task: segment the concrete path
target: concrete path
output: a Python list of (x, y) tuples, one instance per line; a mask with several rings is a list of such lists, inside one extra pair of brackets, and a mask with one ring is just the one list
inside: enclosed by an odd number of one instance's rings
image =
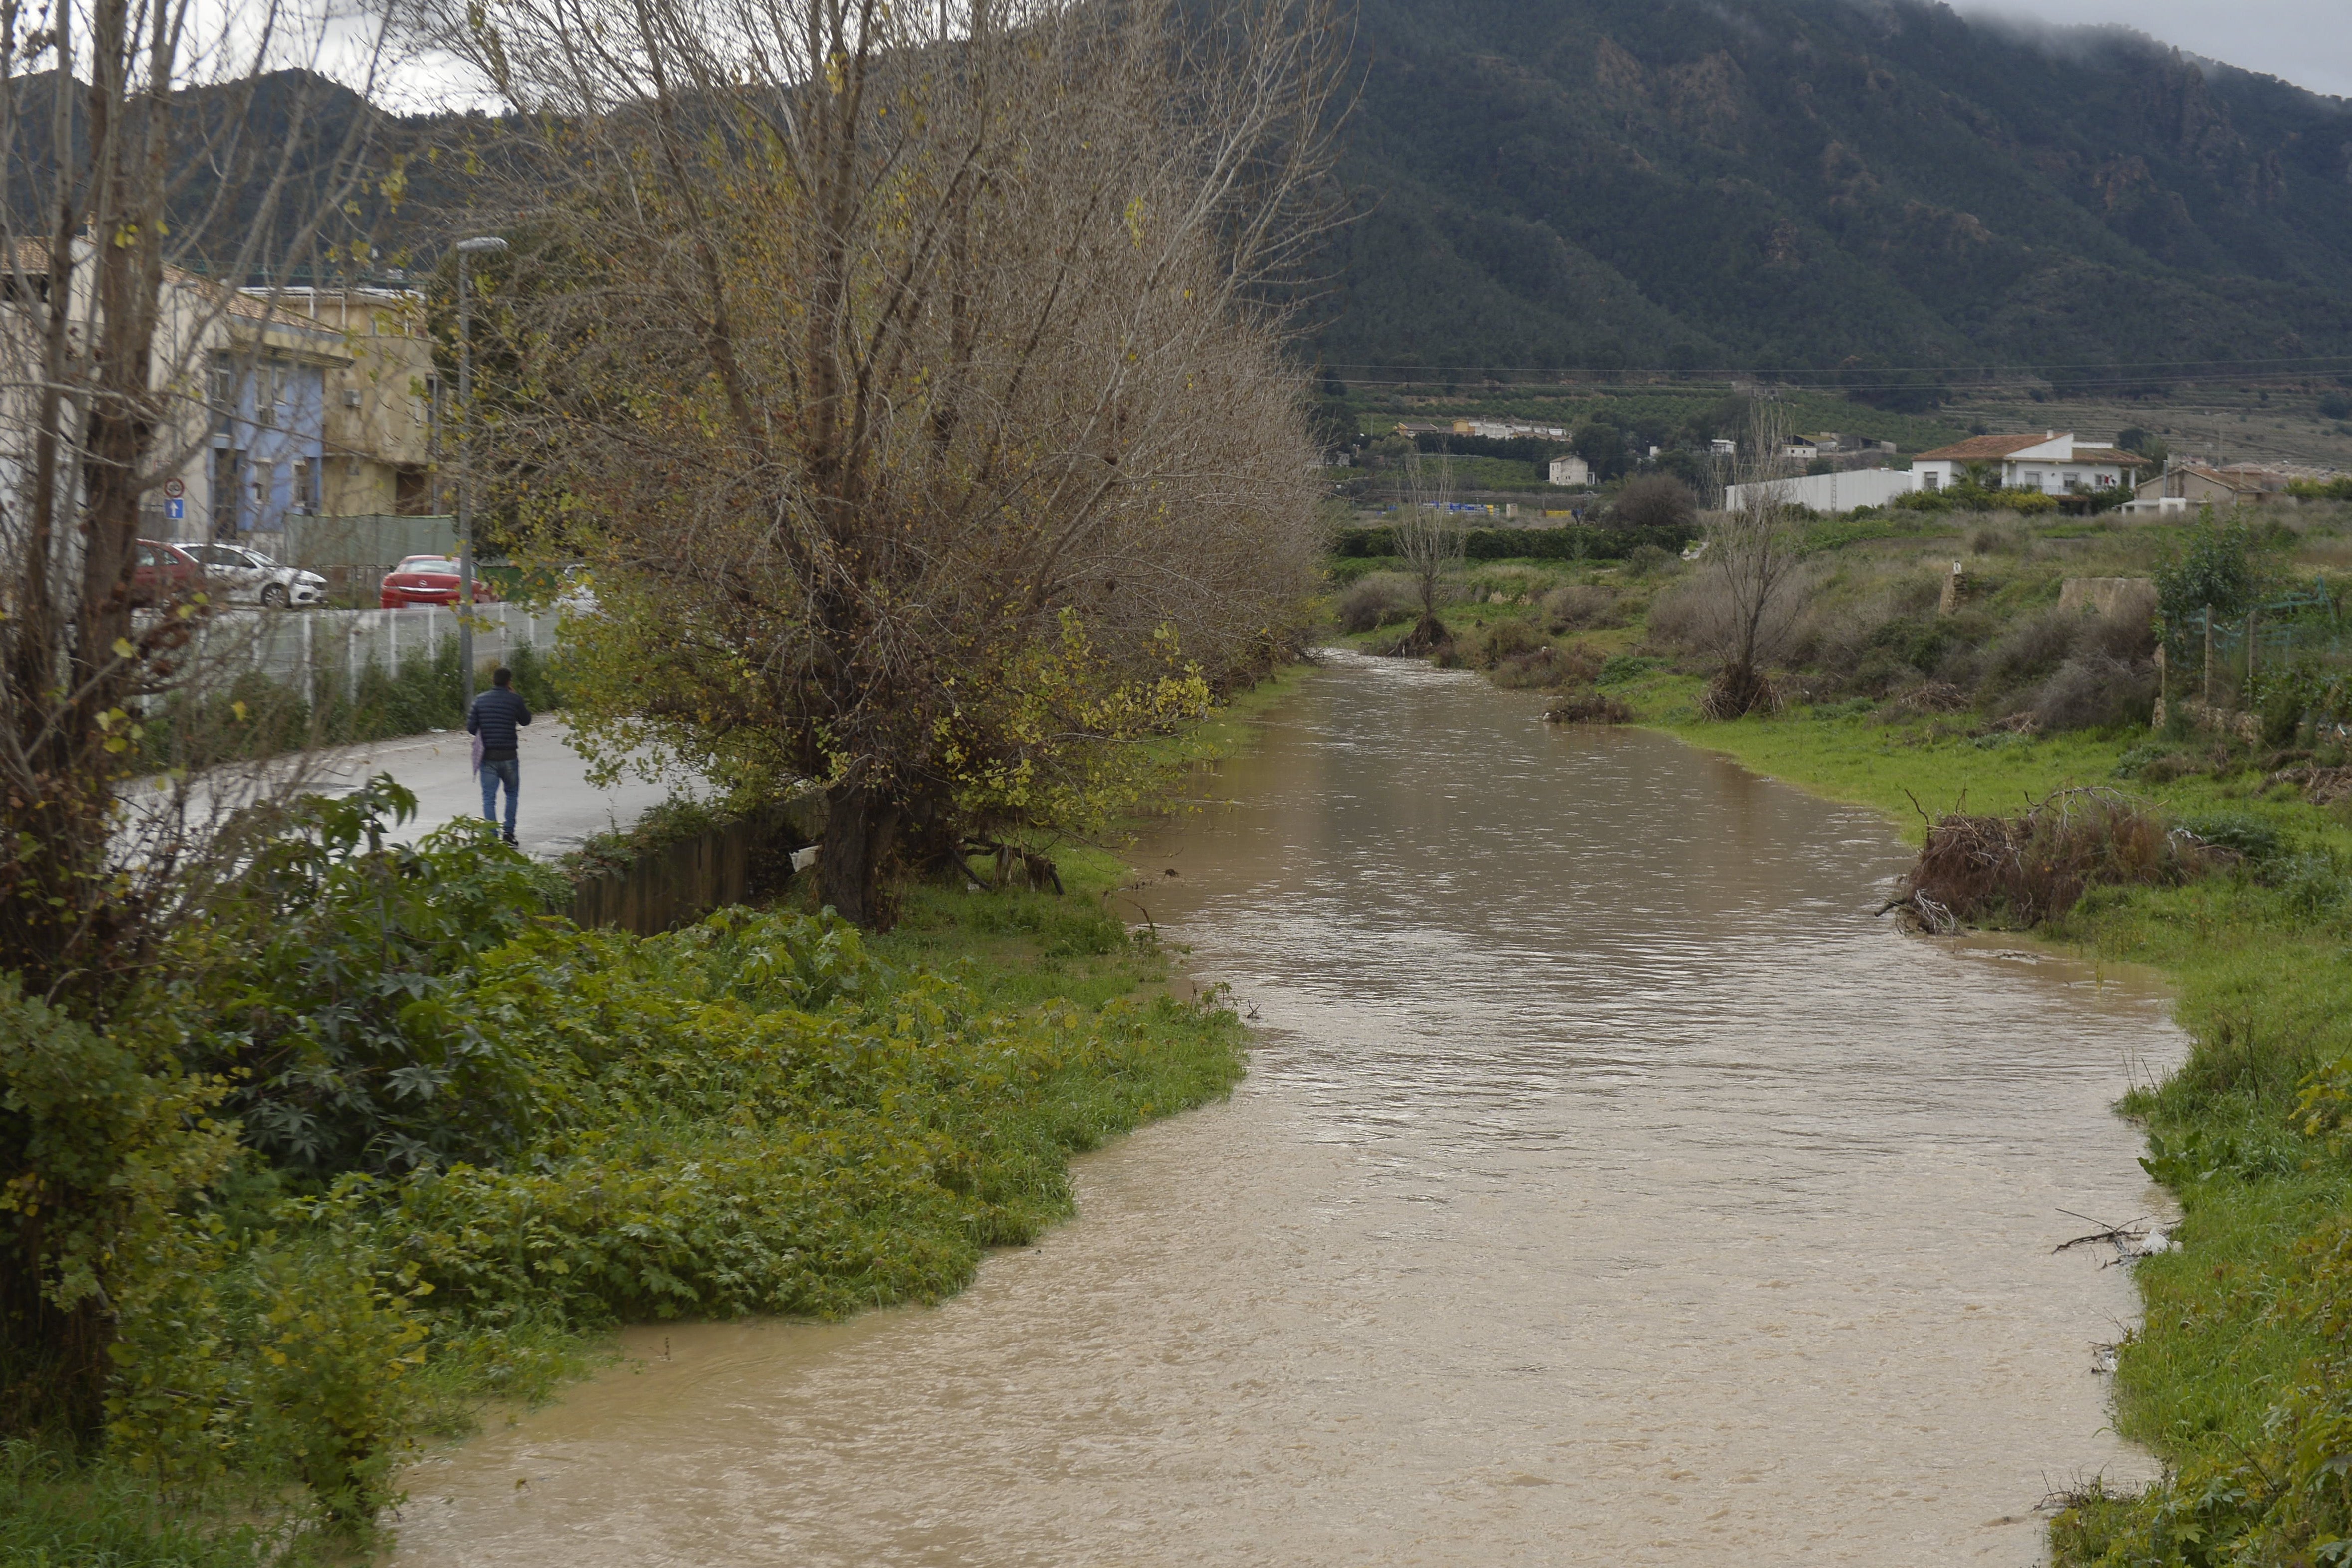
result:
[[(584, 760), (567, 744), (568, 730), (558, 714), (542, 714), (520, 734), (520, 786), (517, 837), (521, 848), (544, 859), (574, 848), (592, 835), (631, 824), (644, 812), (677, 793), (693, 793), (688, 774), (650, 784), (632, 774), (607, 789), (588, 783)], [(417, 796), (418, 813), (395, 837), (409, 842), (458, 816), (480, 814), (479, 784), (470, 769), (470, 738), (461, 730), (361, 744), (312, 754), (317, 794), (343, 794), (374, 774), (388, 773)]]

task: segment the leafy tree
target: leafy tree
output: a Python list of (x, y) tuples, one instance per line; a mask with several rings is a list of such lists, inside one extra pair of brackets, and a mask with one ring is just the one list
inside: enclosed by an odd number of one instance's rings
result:
[(1629, 479), (1609, 505), (1609, 520), (1615, 526), (1668, 531), (1688, 531), (1696, 520), (1696, 500), (1691, 489), (1680, 479), (1662, 473)]
[(1587, 422), (1577, 430), (1572, 439), (1573, 450), (1590, 465), (1593, 480), (1597, 485), (1621, 477), (1631, 466), (1626, 433), (1615, 425), (1600, 419)]
[(2178, 638), (2209, 609), (2218, 620), (2233, 620), (2244, 615), (2257, 601), (2260, 586), (2251, 530), (2244, 519), (2233, 515), (2226, 521), (2217, 521), (2210, 506), (2202, 508), (2183, 545), (2169, 552), (2154, 572), (2161, 613), (2173, 636)]
[[(1315, 547), (1309, 436), (1263, 289), (1296, 260), (1318, 184), (1341, 32), (1321, 7), (1180, 16), (1172, 7), (961, 12), (795, 3), (733, 26), (692, 0), (592, 7), (617, 53), (582, 52), (579, 14), (563, 0), (525, 0), (453, 37), (515, 100), (581, 106), (532, 155), (534, 180), (512, 192), (594, 268), (534, 303), (535, 416), (506, 424), (517, 473), (534, 473), (541, 527), (596, 561), (601, 614), (585, 621), (574, 724), (611, 757), (646, 742), (699, 766), (748, 801), (814, 779), (827, 789), (828, 821), (817, 867), (824, 900), (858, 923), (885, 922), (884, 866), (950, 862), (976, 801), (1028, 812), (1047, 797), (1002, 787), (1059, 753), (1129, 746), (1161, 720), (1171, 645), (1212, 679), (1264, 658), (1307, 582)], [(1035, 726), (1021, 685), (1051, 649), (1060, 725)], [(1083, 679), (1061, 652), (1074, 614), (1089, 656)], [(793, 39), (783, 57), (737, 48), (750, 36)]]

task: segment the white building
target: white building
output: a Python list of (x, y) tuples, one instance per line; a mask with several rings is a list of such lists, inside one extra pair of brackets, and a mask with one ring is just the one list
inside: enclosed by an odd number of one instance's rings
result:
[(1591, 469), (1586, 460), (1579, 456), (1568, 455), (1551, 458), (1549, 469), (1549, 483), (1555, 486), (1583, 488), (1591, 485)]
[(1866, 506), (1883, 506), (1917, 488), (1916, 473), (1877, 468), (1727, 486), (1723, 509), (1736, 512), (1767, 491), (1780, 503), (1805, 507), (1821, 513), (1846, 512)]
[(1452, 430), (1454, 434), (1502, 440), (1522, 437), (1555, 440), (1564, 439), (1567, 434), (1564, 426), (1525, 422), (1471, 418), (1458, 418), (1452, 422)]
[(2128, 476), (2147, 460), (2110, 447), (2079, 441), (2073, 432), (2046, 431), (2041, 437), (2027, 434), (1982, 436), (1920, 455), (1912, 465), (1921, 489), (1935, 491), (1966, 480), (1971, 468), (1982, 465), (1992, 488), (2036, 490), (2055, 496), (2073, 490), (2097, 491), (2128, 482)]

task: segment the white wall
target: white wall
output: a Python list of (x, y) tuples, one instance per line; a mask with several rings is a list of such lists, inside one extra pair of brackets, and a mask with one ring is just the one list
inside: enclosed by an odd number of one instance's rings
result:
[(1838, 472), (1727, 487), (1724, 508), (1734, 511), (1748, 504), (1748, 497), (1760, 490), (1774, 489), (1784, 502), (1822, 512), (1847, 512), (1861, 507), (1884, 505), (1916, 488), (1917, 477), (1911, 472), (1881, 468)]

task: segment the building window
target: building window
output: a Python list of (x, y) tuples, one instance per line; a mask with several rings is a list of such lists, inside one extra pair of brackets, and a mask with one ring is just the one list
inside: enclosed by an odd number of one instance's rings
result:
[(1923, 479), (1925, 489), (1929, 491), (1935, 491), (1940, 489), (1941, 475), (1937, 470), (1931, 469), (1924, 471)]
[(215, 538), (232, 537), (240, 528), (238, 503), (242, 454), (233, 449), (223, 447), (213, 450), (210, 490), (213, 512), (213, 533)]

